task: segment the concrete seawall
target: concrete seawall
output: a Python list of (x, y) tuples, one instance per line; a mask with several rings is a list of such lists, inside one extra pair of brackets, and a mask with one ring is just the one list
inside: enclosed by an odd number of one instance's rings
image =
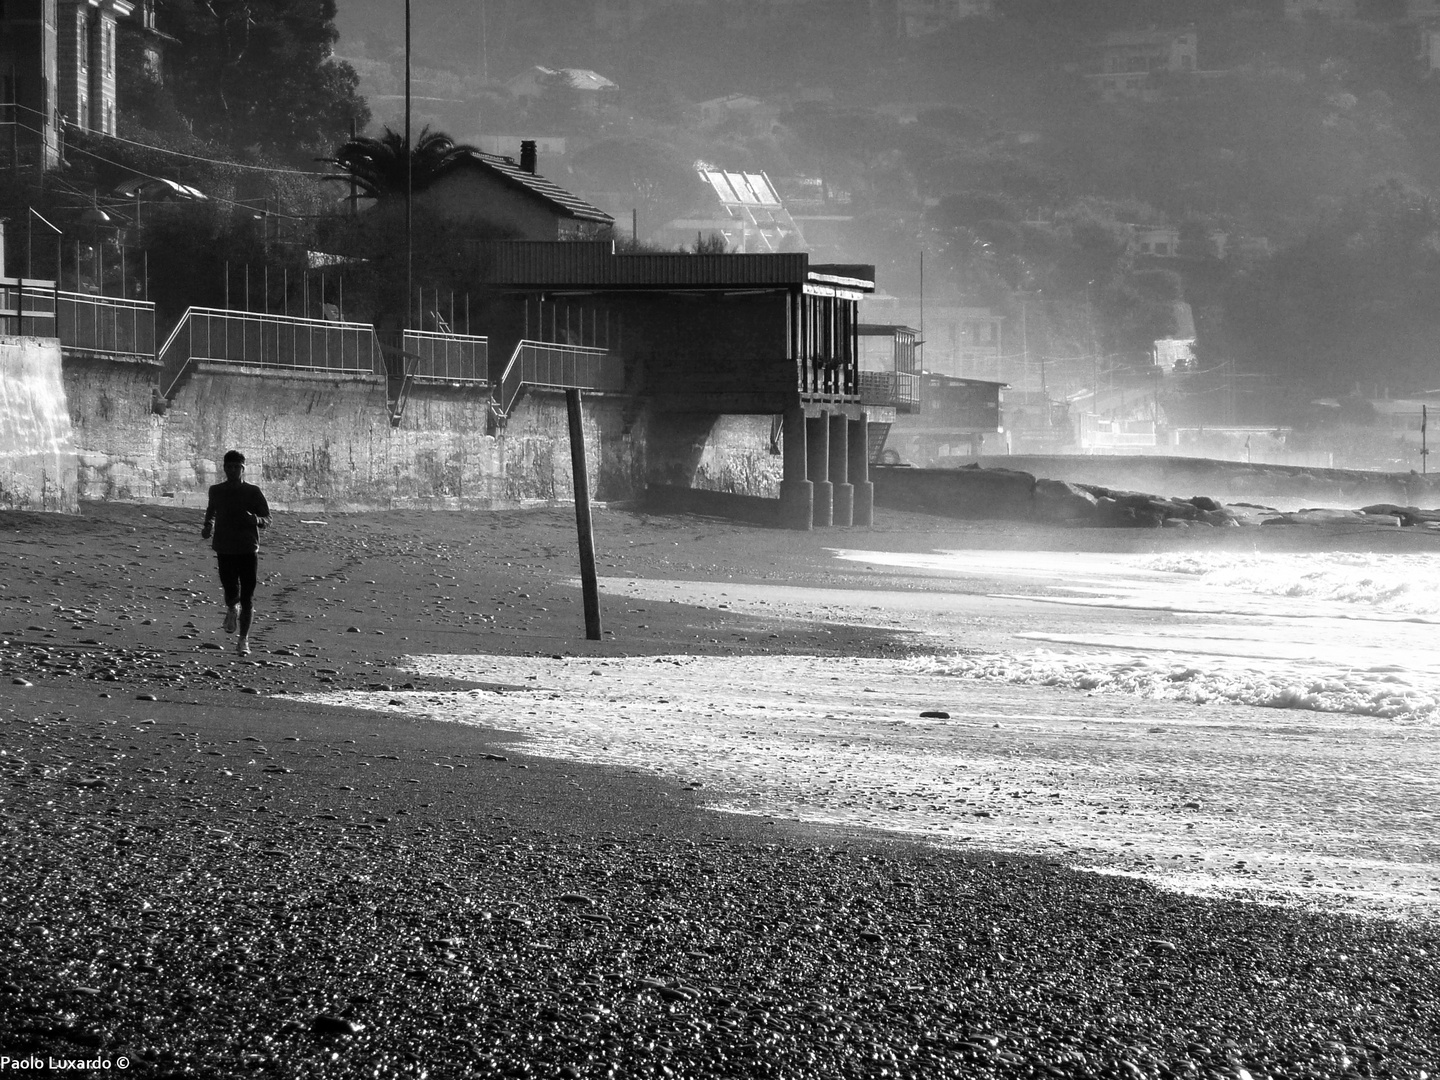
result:
[[(207, 486), (220, 480), (220, 461), (227, 448), (240, 448), (249, 458), (249, 475), (278, 509), (424, 508), (489, 509), (572, 499), (572, 481), (565, 399), (557, 392), (533, 389), (521, 396), (508, 419), (496, 426), (485, 389), (421, 384), (414, 387), (399, 425), (390, 424), (384, 379), (366, 374), (347, 376), (199, 362), (168, 405), (155, 399), (156, 365), (131, 359), (65, 356), (57, 416), (70, 422), (74, 445), (70, 498), (203, 505)], [(780, 463), (770, 444), (771, 418), (706, 414), (656, 416), (622, 395), (586, 394), (583, 419), (592, 495), (600, 501), (637, 500), (656, 477), (678, 486), (774, 497)]]
[(77, 486), (78, 461), (72, 435), (72, 426), (63, 382), (60, 346), (54, 339), (0, 336), (0, 509), (58, 512), (74, 512), (78, 509)]

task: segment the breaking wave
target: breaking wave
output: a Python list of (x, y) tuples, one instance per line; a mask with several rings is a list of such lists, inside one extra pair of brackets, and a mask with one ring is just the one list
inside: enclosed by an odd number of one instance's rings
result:
[(1300, 670), (1262, 671), (1234, 664), (1179, 662), (1167, 657), (1095, 652), (1080, 656), (1042, 651), (1029, 654), (999, 654), (920, 657), (907, 661), (916, 673), (985, 681), (1046, 686), (1197, 704), (1223, 702), (1272, 708), (1366, 715), (1405, 721), (1434, 723), (1440, 716), (1440, 687), (1429, 686), (1397, 665), (1322, 674)]
[(1195, 576), (1202, 584), (1265, 595), (1318, 600), (1368, 607), (1380, 612), (1419, 615), (1440, 614), (1440, 555), (1414, 554), (1391, 555), (1364, 553), (1294, 553), (1279, 555), (1254, 554), (1242, 555), (1214, 552), (1194, 552), (1159, 555), (1142, 559), (1137, 564), (1143, 569)]

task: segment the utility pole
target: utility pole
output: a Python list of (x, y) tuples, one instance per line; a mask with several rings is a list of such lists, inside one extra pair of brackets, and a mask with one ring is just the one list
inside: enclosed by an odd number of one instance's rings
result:
[(411, 128), (412, 117), (411, 22), (411, 0), (405, 0), (404, 12), (405, 68), (405, 124), (406, 184), (405, 201), (406, 263), (405, 313), (402, 320), (401, 331), (409, 326), (413, 291), (413, 151)]
[(479, 4), (480, 12), (481, 50), (482, 85), (488, 85), (488, 47), (487, 0), (480, 0)]
[[(925, 343), (924, 272), (924, 252), (922, 248), (919, 254), (919, 341), (917, 345), (917, 351), (923, 349)], [(925, 356), (921, 353), (919, 366), (922, 373), (926, 370)]]
[[(353, 168), (350, 172), (349, 189), (350, 189), (349, 200), (350, 218), (355, 218), (358, 214), (358, 189)], [(352, 116), (350, 120), (350, 139), (352, 143), (357, 139), (358, 135), (356, 119)]]

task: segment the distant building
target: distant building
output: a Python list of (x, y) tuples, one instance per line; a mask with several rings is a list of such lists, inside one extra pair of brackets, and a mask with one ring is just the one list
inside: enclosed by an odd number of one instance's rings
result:
[(994, 0), (870, 0), (872, 24), (882, 35), (908, 39), (920, 39), (951, 28), (968, 18), (992, 15), (994, 11)]
[(1004, 318), (985, 307), (933, 303), (928, 300), (922, 307), (917, 300), (886, 295), (880, 295), (866, 301), (864, 316), (869, 321), (910, 324), (922, 328), (921, 363), (925, 373), (1010, 383), (1017, 381), (1010, 377), (1003, 352), (1004, 338), (1003, 330)]
[(1131, 226), (1134, 248), (1138, 254), (1164, 258), (1178, 257), (1180, 237), (1178, 228), (1164, 226), (1137, 226)]
[(613, 229), (615, 219), (592, 204), (551, 182), (537, 172), (537, 154), (531, 145), (524, 146), (519, 160), (481, 152), (472, 152), (450, 171), (414, 197), (416, 205), (428, 209), (456, 225), (456, 232), (463, 236), (466, 224), (514, 232), (519, 239), (538, 240), (591, 239), (606, 235)]
[(528, 101), (541, 97), (552, 82), (560, 82), (579, 95), (581, 107), (589, 111), (595, 111), (604, 99), (614, 95), (618, 90), (617, 84), (592, 70), (575, 68), (555, 69), (537, 65), (507, 82), (506, 86), (513, 97)]
[(1192, 27), (1181, 30), (1120, 31), (1110, 33), (1093, 47), (1086, 74), (1087, 80), (1105, 101), (1116, 101), (1125, 99), (1158, 100), (1159, 88), (1151, 77), (1157, 73), (1186, 73), (1196, 71), (1198, 66), (1198, 35)]
[(5, 106), (5, 121), (17, 125), (22, 154), (43, 169), (53, 167), (59, 161), (59, 131), (62, 119), (77, 128), (112, 135), (116, 134), (116, 45), (118, 20), (129, 18), (136, 6), (129, 0), (8, 0), (0, 5), (0, 105)]
[(1005, 429), (1002, 419), (1002, 395), (1008, 384), (996, 381), (927, 374), (921, 377), (920, 408), (912, 415), (897, 415), (888, 437), (887, 448), (902, 461), (919, 466), (945, 466), (948, 459), (978, 458), (984, 451), (986, 436), (1002, 435)]
[(777, 111), (765, 101), (748, 95), (736, 93), (706, 100), (691, 106), (689, 114), (702, 129), (711, 129), (727, 124), (740, 124), (754, 134), (767, 135), (774, 133), (777, 121)]
[(538, 156), (545, 159), (566, 156), (568, 144), (566, 136), (534, 136), (478, 134), (464, 140), (489, 154), (520, 160), (525, 142), (533, 142)]
[(1424, 26), (1419, 29), (1419, 57), (1421, 61), (1423, 73), (1427, 76), (1431, 75), (1440, 70), (1440, 26)]
[(1359, 5), (1357, 0), (1284, 0), (1284, 14), (1286, 18), (1299, 19), (1309, 16), (1322, 16), (1334, 18), (1354, 18), (1357, 14)]
[(695, 169), (704, 187), (693, 215), (675, 219), (667, 223), (668, 239), (686, 243), (705, 236), (720, 235), (731, 253), (756, 253), (806, 250), (805, 239), (770, 179), (764, 172), (743, 172), (723, 170), (698, 161)]
[(163, 81), (164, 53), (167, 45), (176, 41), (174, 37), (164, 32), (157, 18), (156, 0), (137, 0), (133, 16), (117, 25), (121, 38), (130, 37), (139, 39), (145, 75), (156, 83)]
[(117, 21), (131, 14), (135, 6), (128, 0), (59, 0), (57, 7), (58, 81), (58, 103), (61, 113), (78, 128), (108, 135), (116, 135), (116, 65)]

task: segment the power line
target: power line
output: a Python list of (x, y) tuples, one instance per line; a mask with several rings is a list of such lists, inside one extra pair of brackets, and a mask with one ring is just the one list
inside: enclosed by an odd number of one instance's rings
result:
[[(156, 146), (114, 135), (99, 133), (88, 134), (99, 134), (104, 138), (169, 155), (231, 168), (290, 175), (323, 177), (328, 174), (287, 168), (250, 165), (203, 156)], [(44, 119), (45, 113), (22, 104), (9, 102), (10, 107), (24, 110)], [(72, 124), (65, 123), (66, 129), (81, 130)], [(38, 133), (38, 129), (22, 124), (28, 130)]]
[[(102, 162), (121, 168), (129, 169), (137, 175), (148, 179), (160, 181), (164, 179), (147, 173), (77, 146), (69, 146), (66, 151), (74, 151), (85, 155)], [(256, 209), (246, 203), (222, 198), (217, 196), (213, 197), (207, 196), (207, 200), (233, 208)], [(268, 211), (264, 211), (277, 218), (283, 218), (291, 220), (308, 220), (298, 216), (278, 211)]]

